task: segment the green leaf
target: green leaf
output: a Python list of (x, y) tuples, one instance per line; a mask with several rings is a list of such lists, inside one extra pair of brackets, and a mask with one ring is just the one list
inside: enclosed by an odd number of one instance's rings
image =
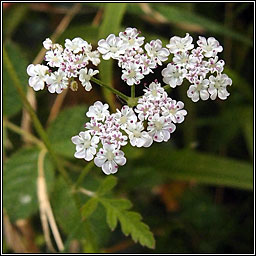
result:
[[(125, 12), (127, 3), (109, 3), (105, 5), (105, 6), (102, 24), (101, 25), (99, 29), (99, 36), (98, 34), (99, 39), (105, 38), (110, 34), (117, 34), (120, 30), (121, 22)], [(113, 86), (112, 84), (113, 70), (113, 60), (104, 61), (104, 60), (100, 63), (99, 67), (101, 80), (102, 79), (106, 83)], [(112, 93), (105, 89), (103, 89), (104, 96), (105, 96), (108, 103), (109, 103), (110, 107), (112, 107), (113, 97)]]
[(98, 204), (98, 199), (94, 197), (92, 198), (90, 198), (83, 206), (81, 212), (82, 210), (82, 215), (85, 219), (89, 218), (92, 214), (97, 208)]
[[(3, 65), (3, 114), (7, 116), (12, 116), (16, 114), (21, 110), (22, 106), (22, 102), (20, 99), (15, 87), (14, 88), (13, 82), (7, 70), (6, 69), (5, 65)], [(26, 69), (28, 65), (28, 62), (17, 45), (10, 41), (5, 43), (6, 50), (15, 69), (19, 79), (24, 87), (24, 90), (26, 90), (28, 81), (28, 77), (26, 73)]]
[[(133, 167), (133, 173), (139, 172), (139, 168), (150, 168), (154, 171), (160, 172), (163, 177), (178, 180), (195, 181), (202, 184), (226, 186), (241, 189), (246, 189), (253, 190), (253, 169), (252, 165), (246, 162), (203, 153), (196, 152), (191, 150), (180, 150), (168, 149), (165, 147), (158, 147), (157, 149), (153, 147), (153, 148), (147, 150), (141, 158), (130, 163)], [(126, 168), (131, 168), (128, 162)]]
[(75, 151), (75, 146), (71, 140), (72, 137), (79, 134), (79, 132), (84, 130), (84, 124), (89, 120), (85, 114), (88, 108), (86, 105), (80, 105), (78, 106), (72, 107), (64, 109), (53, 122), (52, 122), (47, 130), (48, 137), (51, 138), (51, 143), (53, 147), (57, 153), (66, 157), (73, 158)]
[(68, 241), (66, 241), (65, 248), (68, 248), (70, 241), (74, 239), (86, 240), (87, 247), (88, 251), (93, 250), (94, 252), (98, 252), (98, 246), (104, 246), (107, 241), (109, 237), (109, 232), (107, 232), (106, 217), (105, 212), (100, 204), (90, 217), (85, 220), (82, 219), (71, 194), (72, 192), (63, 179), (59, 178), (55, 184), (54, 190), (52, 194), (51, 200), (55, 218), (63, 232), (68, 235)]
[(81, 220), (78, 209), (77, 210), (76, 205), (71, 194), (71, 190), (70, 189), (62, 178), (59, 178), (55, 183), (54, 191), (53, 192), (51, 196), (52, 204), (53, 209), (55, 217), (63, 231), (67, 234), (68, 234), (80, 223), (80, 227), (74, 236), (74, 238), (80, 238), (84, 236), (85, 236), (83, 228), (83, 224), (81, 224)]
[(117, 182), (117, 178), (113, 176), (107, 176), (109, 177), (105, 178), (99, 187), (97, 191), (97, 194), (101, 196), (105, 194), (111, 190), (116, 186)]
[(126, 236), (130, 235), (135, 242), (139, 242), (142, 246), (146, 246), (153, 249), (155, 246), (155, 242), (154, 237), (152, 233), (147, 225), (141, 221), (143, 219), (139, 213), (128, 211), (132, 205), (129, 200), (123, 199), (117, 199), (99, 198), (100, 202), (104, 205), (107, 215), (107, 222), (109, 226), (112, 230), (116, 228), (118, 220), (120, 222), (122, 231)]
[[(4, 207), (10, 217), (11, 221), (15, 221), (18, 219), (27, 218), (34, 214), (38, 210), (37, 191), (38, 163), (38, 159), (39, 151), (37, 148), (30, 148), (26, 149), (22, 149), (15, 153), (8, 159), (4, 165), (3, 180), (3, 199)], [(53, 185), (53, 181), (54, 175), (53, 166), (51, 162), (47, 155), (44, 160), (44, 171), (48, 192), (50, 192)]]
[(193, 25), (198, 25), (210, 32), (214, 32), (216, 34), (225, 35), (223, 36), (230, 37), (247, 45), (251, 46), (253, 45), (252, 40), (245, 35), (242, 34), (236, 31), (230, 29), (226, 27), (222, 24), (214, 21), (210, 19), (184, 9), (176, 7), (177, 6), (172, 6), (169, 4), (152, 4), (153, 9), (157, 11), (163, 15), (167, 20), (175, 24), (176, 23), (181, 23)]

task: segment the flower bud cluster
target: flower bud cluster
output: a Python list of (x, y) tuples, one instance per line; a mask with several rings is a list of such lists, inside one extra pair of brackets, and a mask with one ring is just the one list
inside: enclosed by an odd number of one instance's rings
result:
[[(60, 93), (70, 85), (71, 85), (77, 77), (86, 91), (90, 91), (92, 87), (90, 81), (91, 77), (97, 74), (100, 71), (87, 68), (89, 62), (96, 66), (100, 63), (100, 53), (96, 50), (92, 52), (92, 46), (84, 40), (80, 38), (74, 38), (71, 42), (70, 38), (65, 40), (65, 49), (59, 44), (53, 44), (51, 40), (48, 37), (43, 43), (44, 47), (47, 51), (44, 59), (47, 65), (34, 64), (30, 64), (27, 68), (27, 72), (30, 76), (29, 81), (29, 85), (36, 91), (45, 89), (44, 88), (46, 84), (50, 93)], [(75, 86), (71, 86), (73, 90), (76, 90)]]
[(106, 175), (118, 172), (118, 166), (126, 164), (126, 159), (121, 148), (129, 142), (133, 147), (150, 147), (154, 141), (157, 142), (168, 141), (176, 128), (175, 124), (183, 122), (187, 112), (183, 109), (184, 105), (181, 101), (172, 100), (161, 85), (155, 81), (150, 84), (148, 88), (144, 89), (144, 95), (139, 99), (138, 104), (134, 109), (126, 105), (112, 114), (108, 111), (109, 106), (99, 101), (95, 102), (94, 105), (90, 106), (89, 110), (86, 114), (91, 120), (85, 124), (86, 131), (79, 132), (79, 135), (72, 137), (72, 141), (76, 146), (76, 150), (75, 157), (90, 161), (94, 158), (95, 165), (102, 168), (102, 170)]

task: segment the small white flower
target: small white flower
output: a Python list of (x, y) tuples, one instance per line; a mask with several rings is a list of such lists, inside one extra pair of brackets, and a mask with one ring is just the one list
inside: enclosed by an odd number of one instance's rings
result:
[(86, 114), (88, 118), (89, 117), (93, 118), (98, 121), (104, 121), (104, 120), (108, 115), (109, 117), (109, 112), (108, 110), (109, 106), (108, 104), (104, 104), (103, 106), (103, 103), (99, 101), (96, 101), (93, 106), (91, 106), (90, 105), (89, 110)]
[(101, 136), (103, 132), (104, 128), (102, 123), (101, 122), (97, 122), (93, 117), (90, 121), (90, 122), (85, 123), (84, 127), (89, 130), (92, 135), (94, 135)]
[(125, 159), (123, 151), (116, 148), (116, 146), (112, 144), (103, 144), (103, 148), (101, 148), (94, 159), (94, 164), (95, 162), (96, 166), (101, 167), (103, 172), (107, 175), (116, 173), (118, 170), (118, 165), (119, 165), (123, 166), (126, 162), (126, 157)]
[(225, 74), (222, 74), (218, 75), (216, 77), (212, 76), (209, 77), (210, 85), (208, 90), (210, 94), (210, 98), (213, 100), (214, 100), (218, 97), (223, 100), (228, 99), (226, 98), (230, 95), (226, 88), (232, 84), (232, 80)]
[(62, 52), (57, 49), (53, 50), (51, 50), (46, 52), (45, 59), (48, 63), (49, 66), (54, 67), (60, 67), (63, 61)]
[(166, 117), (158, 115), (160, 114), (155, 114), (153, 117), (149, 117), (148, 129), (149, 133), (152, 137), (154, 141), (158, 142), (167, 141), (170, 139), (170, 133), (174, 132), (176, 128), (176, 126), (172, 123), (166, 119)]
[(150, 84), (148, 88), (143, 90), (145, 92), (144, 96), (147, 97), (148, 97), (149, 100), (153, 100), (154, 101), (159, 100), (162, 96), (162, 95), (166, 93), (163, 87), (162, 88), (160, 83), (153, 82), (151, 83)]
[(65, 41), (65, 45), (66, 49), (67, 49), (73, 52), (74, 53), (78, 53), (82, 51), (84, 47), (88, 47), (88, 43), (81, 38), (80, 37), (76, 37), (78, 38), (75, 38), (71, 41), (70, 39), (66, 39)]
[(94, 51), (90, 51), (86, 52), (86, 55), (88, 59), (89, 60), (91, 61), (93, 65), (97, 66), (100, 62), (100, 55), (98, 51), (96, 50)]
[(162, 43), (161, 40), (157, 39), (158, 40), (153, 40), (145, 45), (145, 49), (147, 52), (148, 56), (152, 58), (158, 65), (162, 65), (162, 62), (166, 61), (168, 59), (169, 53), (168, 49), (162, 47)]
[(91, 161), (96, 153), (96, 148), (98, 147), (99, 139), (96, 135), (92, 137), (89, 131), (84, 131), (86, 132), (80, 132), (78, 136), (76, 136), (72, 137), (72, 141), (76, 146), (76, 151), (74, 155), (77, 158), (84, 159), (87, 161)]
[(207, 66), (210, 72), (212, 73), (217, 72), (219, 74), (223, 71), (225, 62), (223, 60), (219, 60), (218, 62), (218, 56), (213, 57), (215, 58), (210, 58), (208, 61)]
[(120, 32), (119, 34), (120, 40), (121, 38), (126, 49), (131, 50), (129, 49), (137, 50), (139, 49), (142, 44), (143, 46), (144, 40), (146, 38), (142, 37), (138, 37), (139, 33), (136, 28), (129, 28), (131, 27), (127, 28), (126, 29), (124, 32)]
[(122, 70), (123, 73), (121, 77), (129, 86), (131, 86), (135, 84), (139, 84), (141, 79), (145, 78), (144, 77), (143, 73), (142, 75), (142, 69), (141, 71), (140, 65), (134, 63), (130, 63), (126, 70)]
[(135, 112), (138, 113), (138, 117), (140, 121), (148, 120), (147, 119), (148, 117), (154, 113), (154, 108), (155, 108), (153, 103), (149, 101), (145, 102), (144, 102), (137, 104), (136, 109), (135, 107)]
[(119, 124), (122, 129), (126, 128), (127, 125), (129, 121), (137, 122), (137, 118), (133, 110), (133, 109), (126, 105), (122, 107), (121, 110), (116, 109), (118, 110), (117, 111), (115, 115), (115, 119), (118, 124)]
[(193, 102), (195, 102), (199, 101), (200, 97), (203, 100), (207, 100), (209, 98), (209, 94), (208, 90), (209, 80), (207, 79), (203, 79), (203, 77), (200, 77), (200, 80), (196, 81), (194, 85), (193, 83), (189, 88), (187, 92), (187, 96), (192, 99)]
[(49, 68), (46, 66), (38, 64), (34, 65), (35, 64), (30, 64), (27, 68), (27, 72), (30, 77), (29, 80), (29, 86), (34, 87), (32, 88), (36, 91), (43, 90), (44, 88), (45, 82), (48, 76)]
[(152, 69), (155, 69), (157, 67), (157, 63), (152, 59), (148, 58), (149, 57), (145, 54), (144, 53), (141, 57), (140, 55), (140, 62), (142, 70), (143, 75), (148, 75), (149, 73), (153, 73)]
[(70, 56), (69, 62), (71, 66), (78, 71), (81, 68), (83, 68), (87, 66), (88, 64), (88, 59), (85, 55), (81, 54), (74, 54)]
[(98, 43), (98, 51), (102, 54), (102, 58), (105, 60), (109, 60), (110, 58), (117, 59), (118, 59), (120, 55), (124, 54), (125, 50), (125, 45), (124, 47), (123, 42), (118, 36), (117, 38), (114, 34), (110, 34), (106, 39), (101, 39)]
[(199, 41), (198, 39), (197, 43), (202, 49), (203, 53), (205, 57), (214, 57), (219, 53), (217, 52), (222, 52), (223, 48), (215, 38), (211, 37), (209, 37), (206, 41), (206, 38), (201, 36), (199, 36)]
[(130, 142), (132, 146), (141, 147), (150, 147), (153, 142), (153, 140), (151, 136), (145, 131), (144, 132), (144, 127), (142, 122), (134, 122), (132, 123), (130, 122), (127, 127), (126, 131), (129, 137)]
[(69, 80), (68, 79), (66, 76), (65, 72), (64, 72), (59, 69), (59, 70), (53, 73), (49, 76), (47, 77), (46, 81), (48, 88), (49, 92), (51, 93), (55, 93), (55, 92), (59, 94), (60, 93), (65, 89), (68, 87)]
[(186, 69), (182, 69), (181, 67), (174, 65), (170, 63), (169, 63), (166, 68), (162, 70), (163, 81), (167, 84), (168, 84), (173, 88), (174, 88), (178, 85), (181, 85), (183, 81), (183, 79), (186, 75), (187, 71)]
[(162, 115), (166, 117), (166, 118), (170, 118), (171, 121), (175, 123), (181, 123), (184, 121), (184, 117), (187, 115), (187, 111), (183, 109), (184, 105), (184, 103), (180, 101), (176, 102), (176, 100), (171, 100), (171, 101), (161, 107), (162, 111)]
[(186, 36), (183, 38), (176, 36), (170, 38), (170, 40), (169, 44), (166, 45), (167, 48), (169, 48), (170, 53), (174, 53), (175, 54), (179, 52), (185, 52), (190, 50), (194, 48), (194, 44), (192, 44), (193, 40), (193, 38), (188, 34), (190, 33), (186, 33)]
[(92, 86), (90, 82), (91, 77), (99, 73), (99, 71), (97, 70), (90, 69), (84, 68), (79, 71), (79, 80), (81, 81), (83, 88), (84, 86), (86, 91), (90, 91), (92, 88)]
[(123, 133), (119, 131), (113, 131), (110, 135), (110, 143), (116, 145), (119, 150), (121, 146), (125, 146), (127, 143), (127, 136), (125, 135), (123, 135)]
[(178, 52), (178, 53), (174, 55), (173, 60), (174, 64), (181, 67), (185, 67), (186, 69), (186, 65), (187, 66), (191, 67), (195, 65), (195, 63), (199, 60), (191, 54), (188, 54), (188, 52)]
[(48, 50), (52, 49), (53, 45), (52, 40), (50, 38), (46, 38), (44, 42), (43, 43), (43, 47), (47, 50)]

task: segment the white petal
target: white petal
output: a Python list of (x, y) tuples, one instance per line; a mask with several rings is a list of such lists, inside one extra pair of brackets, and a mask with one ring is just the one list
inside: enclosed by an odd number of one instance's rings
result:
[(126, 158), (123, 156), (119, 157), (121, 156), (116, 156), (114, 159), (115, 162), (119, 165), (123, 166), (126, 162)]
[(35, 66), (32, 64), (30, 64), (27, 68), (27, 72), (29, 76), (33, 76), (36, 75), (35, 72)]
[(89, 150), (87, 150), (85, 151), (85, 155), (84, 159), (87, 161), (91, 161), (93, 158), (93, 154), (91, 154)]
[(83, 148), (83, 150), (76, 152), (75, 152), (74, 156), (79, 159), (81, 159), (85, 157), (85, 151)]
[(106, 162), (106, 158), (104, 157), (98, 157), (98, 156), (94, 158), (94, 162), (96, 166), (101, 167), (102, 167), (102, 165)]
[(71, 139), (71, 141), (75, 144), (79, 144), (83, 143), (83, 140), (78, 136), (73, 136)]

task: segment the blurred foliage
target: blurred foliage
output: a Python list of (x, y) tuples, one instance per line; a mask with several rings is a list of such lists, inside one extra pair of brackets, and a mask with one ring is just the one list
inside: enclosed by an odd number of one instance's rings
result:
[[(119, 170), (115, 177), (105, 177), (99, 168), (86, 165), (85, 161), (74, 159), (75, 148), (70, 138), (81, 131), (87, 119), (85, 115), (89, 105), (96, 99), (108, 102), (113, 109), (123, 104), (118, 99), (94, 86), (93, 92), (86, 94), (81, 88), (76, 92), (68, 91), (62, 107), (53, 123), (46, 122), (56, 97), (44, 91), (36, 93), (38, 115), (46, 130), (52, 145), (75, 185), (82, 172), (85, 178), (79, 181), (81, 187), (96, 193), (97, 197), (90, 197), (84, 193), (79, 193), (79, 201), (83, 207), (78, 210), (72, 196), (77, 187), (70, 188), (55, 170), (50, 157), (44, 158), (44, 169), (49, 196), (55, 218), (64, 242), (65, 252), (148, 253), (253, 253), (253, 165), (253, 104), (254, 100), (253, 11), (253, 3), (245, 2), (212, 3), (81, 3), (79, 11), (56, 40), (63, 44), (66, 38), (81, 37), (96, 47), (97, 41), (111, 33), (117, 33), (127, 27), (137, 27), (148, 42), (159, 37), (165, 45), (172, 35), (184, 36), (187, 31), (196, 39), (199, 35), (215, 37), (225, 47), (221, 57), (226, 63), (225, 72), (233, 79), (233, 84), (229, 89), (231, 94), (227, 101), (200, 102), (196, 105), (186, 98), (186, 85), (170, 92), (170, 96), (184, 101), (188, 114), (186, 121), (178, 127), (170, 142), (152, 146), (149, 150), (126, 147), (127, 164)], [(46, 246), (40, 221), (37, 194), (38, 159), (39, 149), (30, 145), (25, 145), (22, 139), (9, 127), (3, 126), (4, 163), (3, 168), (3, 206), (15, 229), (20, 229), (18, 224), (21, 219), (28, 220), (32, 228), (28, 232), (35, 234), (25, 243), (29, 252), (29, 244), (39, 247), (42, 253), (49, 252)], [(6, 50), (25, 91), (27, 86), (26, 66), (32, 62), (40, 50), (44, 39), (51, 36), (60, 22), (72, 7), (72, 3), (14, 3), (3, 6), (3, 39)], [(3, 67), (3, 116), (18, 127), (21, 127), (22, 113), (22, 103), (4, 64)], [(115, 62), (101, 62), (101, 78), (110, 85), (128, 95), (129, 89), (120, 79), (120, 72)], [(11, 230), (4, 227), (4, 252), (17, 252), (15, 246), (8, 241), (12, 235)], [(155, 79), (161, 81), (160, 68), (154, 74), (147, 76), (140, 84), (148, 83)], [(142, 94), (143, 86), (135, 88), (138, 96)], [(28, 239), (24, 236), (22, 241)]]

